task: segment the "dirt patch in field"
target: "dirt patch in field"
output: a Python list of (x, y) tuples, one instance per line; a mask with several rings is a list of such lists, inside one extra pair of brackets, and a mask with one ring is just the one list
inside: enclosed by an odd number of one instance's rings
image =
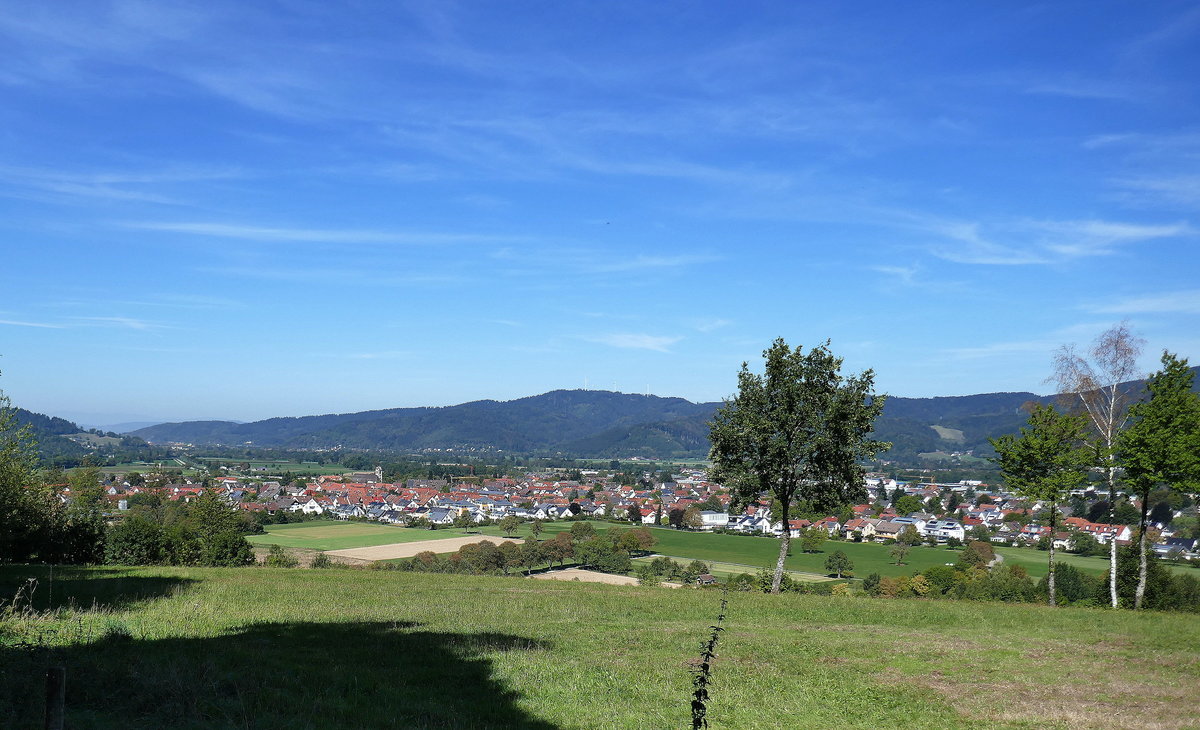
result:
[(450, 553), (455, 552), (464, 545), (487, 541), (497, 545), (507, 540), (521, 545), (522, 539), (474, 536), (469, 537), (438, 539), (356, 548), (326, 551), (332, 557), (342, 557), (370, 561), (412, 557), (422, 552), (429, 551), (436, 553)]
[[(638, 579), (631, 576), (624, 576), (576, 568), (571, 568), (540, 573), (531, 577), (536, 579), (603, 583), (614, 585), (638, 585)], [(661, 586), (672, 588), (683, 587), (677, 583), (663, 582)]]

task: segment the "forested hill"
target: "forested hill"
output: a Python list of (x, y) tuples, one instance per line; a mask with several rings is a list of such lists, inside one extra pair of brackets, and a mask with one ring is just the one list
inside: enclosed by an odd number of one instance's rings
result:
[(98, 465), (135, 458), (141, 458), (150, 452), (149, 445), (141, 438), (85, 429), (66, 419), (33, 412), (20, 408), (12, 408), (17, 424), (28, 427), (31, 435), (36, 443), (39, 456), (43, 463), (64, 467), (78, 466), (87, 457), (91, 457), (92, 462)]
[[(226, 421), (204, 421), (157, 425), (131, 432), (147, 441), (296, 448), (335, 448), (412, 451), (427, 449), (482, 449), (533, 454), (559, 453), (576, 457), (611, 458), (638, 456), (664, 458), (703, 457), (708, 452), (707, 423), (719, 403), (693, 403), (684, 399), (586, 390), (561, 390), (510, 401), (485, 400), (438, 408), (405, 408), (330, 415), (272, 419), (242, 424)], [(887, 458), (905, 461), (919, 460), (919, 454), (973, 452), (977, 457), (991, 454), (987, 438), (1017, 431), (1028, 417), (1022, 407), (1030, 401), (1052, 402), (1055, 397), (1019, 392), (928, 398), (890, 397), (877, 424), (877, 437), (895, 443)], [(1130, 391), (1142, 392), (1143, 380), (1125, 384)]]
[[(696, 417), (708, 418), (718, 404), (698, 404), (679, 398), (669, 398), (602, 391), (562, 390), (505, 402), (486, 400), (439, 408), (405, 408), (332, 415), (272, 419), (244, 424), (216, 421), (163, 424), (133, 431), (134, 435), (156, 443), (170, 442), (303, 448), (331, 448), (413, 450), (432, 448), (458, 448), (497, 449), (522, 453), (566, 451), (570, 445), (613, 430)], [(689, 452), (704, 453), (707, 443), (685, 449)]]

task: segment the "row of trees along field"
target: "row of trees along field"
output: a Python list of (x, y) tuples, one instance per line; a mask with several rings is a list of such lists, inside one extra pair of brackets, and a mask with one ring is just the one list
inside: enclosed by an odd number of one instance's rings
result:
[[(1102, 334), (1092, 352), (1098, 368), (1066, 349), (1058, 357), (1059, 382), (1082, 390), (1065, 393), (1063, 412), (1047, 405), (1033, 406), (1029, 421), (1020, 434), (991, 439), (1005, 480), (1020, 494), (1047, 503), (1052, 537), (1060, 506), (1067, 501), (1070, 491), (1086, 483), (1088, 469), (1103, 468), (1109, 485), (1111, 511), (1117, 503), (1117, 491), (1122, 485), (1136, 496), (1140, 512), (1136, 537), (1139, 568), (1133, 608), (1143, 607), (1148, 576), (1150, 494), (1161, 487), (1200, 495), (1200, 396), (1193, 389), (1193, 373), (1186, 360), (1164, 351), (1160, 370), (1149, 377), (1145, 393), (1130, 393), (1118, 386), (1131, 370), (1139, 348), (1123, 324)], [(1116, 540), (1110, 540), (1110, 604), (1118, 607), (1118, 564)], [(1054, 604), (1056, 588), (1053, 537), (1049, 546), (1048, 595)], [(1117, 521), (1110, 511), (1109, 522)]]
[[(1164, 351), (1161, 369), (1148, 379), (1145, 393), (1131, 393), (1124, 385), (1134, 375), (1141, 344), (1122, 323), (1101, 335), (1087, 359), (1065, 346), (1055, 359), (1055, 378), (1060, 387), (1062, 406), (1033, 405), (1028, 423), (1019, 434), (990, 439), (1006, 483), (1020, 495), (1048, 504), (1051, 536), (1058, 525), (1057, 515), (1073, 490), (1086, 484), (1089, 469), (1103, 469), (1109, 486), (1110, 523), (1122, 488), (1132, 491), (1139, 502), (1137, 541), (1139, 569), (1133, 607), (1142, 608), (1148, 575), (1148, 516), (1152, 491), (1163, 488), (1200, 494), (1200, 397), (1192, 389), (1193, 374), (1186, 361)], [(772, 519), (784, 524), (771, 592), (778, 594), (790, 545), (789, 510), (798, 500), (830, 512), (865, 499), (862, 462), (886, 450), (890, 445), (872, 438), (873, 426), (887, 397), (873, 393), (873, 371), (844, 377), (840, 371), (843, 360), (830, 353), (828, 341), (806, 353), (777, 339), (765, 353), (764, 374), (752, 373), (745, 362), (738, 376), (738, 392), (718, 410), (710, 426), (712, 477), (729, 487), (737, 505), (753, 502), (768, 494), (773, 500)], [(1112, 607), (1118, 606), (1118, 563), (1116, 541), (1112, 540), (1108, 586)], [(1050, 545), (1047, 593), (1050, 604), (1057, 602), (1053, 538)]]

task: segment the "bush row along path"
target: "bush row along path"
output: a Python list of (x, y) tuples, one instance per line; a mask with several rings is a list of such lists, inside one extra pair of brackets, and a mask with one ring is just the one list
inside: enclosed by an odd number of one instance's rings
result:
[(430, 540), (327, 551), (329, 556), (345, 557), (363, 560), (383, 560), (412, 557), (422, 552), (429, 551), (436, 553), (453, 553), (464, 545), (477, 543), (485, 540), (497, 544), (505, 540), (509, 540), (519, 545), (524, 541), (520, 538), (497, 538), (489, 536), (477, 535), (476, 536)]

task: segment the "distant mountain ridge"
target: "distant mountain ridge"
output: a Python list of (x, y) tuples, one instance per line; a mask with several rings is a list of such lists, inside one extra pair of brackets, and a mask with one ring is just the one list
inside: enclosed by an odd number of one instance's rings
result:
[[(248, 445), (280, 448), (418, 451), (426, 449), (495, 450), (532, 454), (559, 454), (588, 458), (673, 458), (704, 457), (708, 451), (707, 423), (721, 403), (694, 403), (684, 399), (588, 390), (559, 390), (509, 401), (482, 400), (444, 407), (399, 408), (343, 414), (273, 418), (255, 422), (207, 421), (162, 424), (132, 431), (133, 435), (154, 443), (189, 443), (199, 445)], [(991, 454), (987, 438), (1016, 432), (1027, 419), (1023, 406), (1030, 401), (1053, 402), (1057, 396), (1041, 396), (1027, 391), (930, 398), (889, 397), (876, 428), (877, 437), (894, 443), (888, 459), (916, 459), (919, 454), (946, 451)], [(1140, 391), (1145, 381), (1132, 381), (1123, 387)]]
[[(154, 443), (177, 442), (210, 445), (244, 445), (301, 449), (341, 447), (355, 449), (414, 450), (442, 448), (499, 450), (521, 452), (564, 452), (605, 432), (699, 416), (709, 417), (718, 404), (698, 404), (682, 399), (599, 391), (561, 390), (509, 401), (482, 400), (446, 407), (399, 408), (355, 413), (269, 419), (245, 424), (222, 421), (209, 421), (162, 424), (130, 432)], [(707, 446), (681, 447), (688, 452), (705, 451)]]

